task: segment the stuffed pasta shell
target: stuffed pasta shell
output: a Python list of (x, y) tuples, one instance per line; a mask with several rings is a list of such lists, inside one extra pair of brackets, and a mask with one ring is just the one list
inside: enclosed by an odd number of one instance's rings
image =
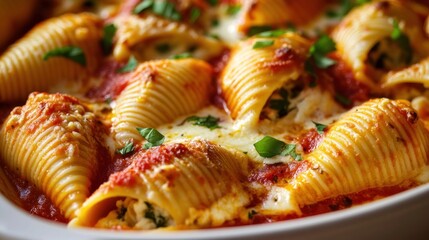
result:
[(429, 148), (429, 134), (422, 121), (418, 119), (417, 114), (408, 101), (401, 100), (373, 99), (351, 110), (330, 128), (320, 145), (305, 158), (312, 165), (309, 169), (299, 174), (290, 187), (299, 205), (311, 204), (332, 197), (361, 191), (367, 189), (397, 185), (418, 175), (423, 168), (428, 164)]
[(112, 122), (112, 127), (116, 142), (120, 145), (124, 145), (131, 140), (142, 140), (142, 138), (136, 130), (137, 127), (156, 127), (162, 124), (171, 122), (178, 117), (183, 115), (192, 113), (207, 105), (210, 99), (212, 76), (212, 70), (211, 66), (201, 60), (191, 59), (183, 59), (179, 60), (160, 60), (143, 63), (133, 72), (128, 83), (117, 98), (115, 107), (113, 111), (114, 116)]
[(243, 188), (241, 181), (245, 179), (248, 166), (248, 160), (246, 155), (240, 152), (227, 149), (204, 140), (193, 140), (183, 143), (173, 143), (145, 150), (141, 150), (134, 154), (132, 163), (127, 169), (114, 174), (86, 201), (76, 217), (69, 225), (74, 226), (87, 226), (101, 228), (126, 229), (137, 229), (142, 230), (162, 227), (201, 226), (218, 226), (227, 220), (238, 217), (240, 210), (249, 203), (249, 196)]
[(184, 23), (170, 21), (152, 15), (148, 15), (143, 17), (134, 16), (130, 16), (118, 19), (117, 23), (119, 27), (116, 35), (117, 39), (114, 49), (114, 56), (117, 61), (126, 61), (131, 55), (135, 55), (140, 61), (168, 58), (178, 54), (186, 53), (190, 53), (193, 57), (206, 60), (213, 58), (221, 54), (224, 49), (224, 44), (214, 38), (207, 37), (201, 34)]
[(301, 2), (294, 0), (241, 0), (243, 5), (242, 16), (240, 27), (240, 31), (246, 32), (251, 27), (258, 26), (262, 26), (285, 27), (287, 23), (295, 25), (303, 25), (308, 23), (314, 19), (320, 14), (322, 13), (327, 3), (325, 0), (314, 0), (306, 1), (304, 5)]
[(32, 183), (46, 194), (61, 211), (64, 216), (69, 219), (73, 218), (77, 210), (89, 195), (100, 160), (97, 160), (102, 146), (95, 136), (102, 135), (100, 124), (92, 113), (88, 112), (84, 106), (74, 97), (58, 94), (32, 93), (25, 105), (14, 109), (4, 123), (0, 132), (0, 153), (5, 165), (19, 176)]
[(423, 84), (427, 89), (429, 86), (429, 58), (427, 58), (407, 68), (397, 71), (393, 71), (388, 73), (383, 80), (383, 87), (391, 87), (399, 84), (406, 83), (418, 83)]
[[(284, 85), (297, 79), (303, 73), (303, 69), (310, 43), (305, 39), (293, 33), (288, 33), (278, 38), (270, 38), (254, 37), (240, 43), (232, 50), (230, 60), (221, 74), (220, 79), (220, 84), (223, 96), (231, 113), (231, 117), (236, 120), (238, 125), (255, 126), (258, 121), (263, 108), (272, 94)], [(254, 47), (261, 43), (269, 43), (269, 46), (261, 48)]]
[(0, 54), (10, 41), (20, 33), (21, 29), (26, 26), (34, 15), (35, 8), (38, 1), (36, 0), (4, 0), (0, 2), (0, 27), (1, 31), (0, 36)]
[(89, 75), (95, 71), (101, 58), (100, 39), (100, 29), (101, 19), (91, 14), (83, 13), (74, 15), (64, 15), (60, 17), (47, 20), (37, 25), (26, 35), (7, 50), (0, 58), (0, 102), (24, 101), (30, 92), (37, 91), (55, 91), (57, 87), (72, 92), (81, 91), (87, 82)]
[(353, 71), (357, 80), (361, 81), (376, 89), (382, 85), (378, 82), (387, 72), (400, 69), (408, 66), (426, 56), (429, 52), (429, 44), (424, 33), (424, 23), (421, 14), (415, 11), (404, 1), (392, 1), (380, 1), (364, 5), (352, 11), (336, 28), (333, 33), (333, 38), (336, 42), (338, 51), (345, 62), (349, 64)]

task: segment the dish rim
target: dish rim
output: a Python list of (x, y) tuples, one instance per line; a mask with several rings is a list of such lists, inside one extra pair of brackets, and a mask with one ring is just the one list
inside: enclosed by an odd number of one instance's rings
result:
[[(347, 224), (360, 218), (367, 218), (380, 213), (386, 213), (390, 210), (398, 211), (397, 207), (404, 206), (404, 204), (429, 197), (429, 184), (422, 185), (391, 196), (361, 205), (333, 212), (295, 219), (263, 224), (228, 227), (209, 229), (181, 230), (164, 230), (145, 232), (130, 232), (94, 229), (88, 228), (70, 228), (63, 224), (51, 221), (38, 217), (33, 216), (16, 206), (0, 194), (0, 236), (28, 239), (43, 239), (61, 236), (62, 239), (101, 239), (193, 239), (232, 239), (274, 235), (295, 235), (304, 231), (315, 230), (335, 225)], [(21, 230), (26, 228), (26, 232)]]

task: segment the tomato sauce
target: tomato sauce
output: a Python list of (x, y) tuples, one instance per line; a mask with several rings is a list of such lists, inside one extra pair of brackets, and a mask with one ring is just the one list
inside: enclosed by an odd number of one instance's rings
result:
[(331, 77), (334, 90), (334, 96), (340, 94), (344, 97), (350, 100), (350, 103), (339, 102), (345, 106), (350, 106), (366, 101), (370, 99), (370, 88), (365, 84), (355, 79), (352, 69), (348, 66), (346, 62), (342, 61), (338, 55), (334, 54), (330, 54), (330, 57), (338, 63), (328, 68), (327, 72)]
[(21, 202), (21, 207), (25, 210), (32, 214), (46, 219), (64, 223), (67, 223), (68, 221), (62, 214), (61, 212), (44, 193), (35, 186), (29, 182), (21, 178), (17, 175), (5, 168), (5, 172), (15, 187), (16, 188), (16, 192)]

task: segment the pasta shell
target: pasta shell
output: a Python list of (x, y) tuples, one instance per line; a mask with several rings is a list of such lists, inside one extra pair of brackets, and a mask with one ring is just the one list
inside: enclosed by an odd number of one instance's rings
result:
[(11, 41), (15, 37), (21, 32), (23, 27), (28, 24), (32, 17), (38, 0), (2, 0), (0, 3), (0, 27), (1, 31), (0, 36), (0, 53)]
[[(208, 60), (221, 54), (225, 47), (221, 42), (213, 38), (207, 37), (199, 33), (185, 24), (178, 22), (173, 22), (150, 15), (143, 18), (136, 16), (130, 16), (118, 19), (118, 30), (116, 35), (118, 39), (114, 49), (114, 56), (117, 61), (126, 61), (133, 53), (140, 61), (169, 58), (174, 55), (186, 52), (192, 52), (193, 57), (205, 60)], [(164, 46), (165, 49), (160, 49), (160, 46)]]
[[(247, 156), (241, 152), (229, 150), (204, 140), (193, 140), (188, 142), (171, 144), (140, 151), (134, 155), (132, 164), (124, 170), (111, 176), (108, 182), (102, 184), (98, 190), (84, 203), (77, 216), (69, 225), (74, 226), (93, 226), (110, 211), (115, 209), (115, 201), (126, 198), (141, 199), (165, 210), (173, 218), (176, 228), (184, 225), (193, 226), (218, 226), (227, 220), (237, 216), (240, 209), (249, 203), (249, 196), (243, 189), (241, 182), (247, 174), (248, 160)], [(226, 211), (221, 209), (225, 203), (233, 206)]]
[[(83, 13), (76, 15), (66, 15), (48, 20), (38, 25), (18, 42), (10, 47), (0, 58), (0, 102), (24, 101), (30, 92), (37, 91), (54, 91), (56, 86), (62, 86), (61, 89), (67, 89), (72, 92), (78, 90), (85, 85), (85, 80), (89, 74), (95, 71), (101, 56), (101, 50), (99, 45), (100, 37), (99, 27), (101, 23), (98, 18), (90, 14)], [(86, 59), (86, 67), (63, 57), (52, 57), (45, 61), (43, 59), (44, 54), (52, 50), (66, 46), (73, 46), (80, 47), (84, 52)]]
[(429, 46), (426, 37), (423, 33), (424, 27), (419, 15), (409, 8), (405, 2), (391, 0), (393, 1), (384, 1), (367, 4), (354, 10), (344, 18), (344, 20), (337, 26), (332, 35), (342, 59), (351, 66), (357, 80), (361, 81), (376, 90), (378, 86), (376, 80), (380, 77), (368, 75), (368, 66), (367, 61), (368, 55), (373, 47), (379, 42), (390, 37), (394, 29), (393, 22), (397, 21), (402, 31), (409, 37), (411, 45), (413, 49), (419, 49), (419, 51), (414, 51), (414, 54), (424, 56), (429, 53)]
[(240, 29), (244, 31), (253, 26), (264, 26), (268, 25), (273, 26), (283, 26), (287, 23), (298, 25), (303, 25), (316, 18), (319, 14), (323, 12), (328, 1), (322, 0), (308, 0), (304, 3), (294, 0), (242, 0), (243, 8), (243, 12)]
[(429, 86), (429, 57), (420, 62), (400, 71), (392, 72), (388, 73), (383, 80), (383, 87), (389, 87), (394, 86), (398, 84), (405, 83), (422, 83), (427, 89)]
[(334, 124), (316, 150), (309, 154), (307, 158), (312, 167), (298, 175), (291, 186), (291, 190), (300, 205), (312, 204), (322, 200), (340, 195), (358, 192), (366, 189), (398, 185), (408, 179), (415, 177), (426, 164), (429, 154), (429, 134), (422, 121), (418, 119), (417, 114), (408, 101), (396, 101), (385, 99), (374, 99), (350, 111)]
[(118, 97), (116, 106), (113, 110), (114, 115), (112, 127), (116, 141), (119, 145), (123, 145), (131, 139), (140, 140), (144, 140), (137, 131), (135, 127), (156, 127), (162, 124), (170, 122), (183, 115), (195, 112), (209, 103), (211, 83), (212, 79), (211, 75), (212, 71), (211, 66), (202, 61), (194, 59), (184, 59), (180, 60), (160, 60), (144, 63), (139, 66), (132, 75), (128, 84)]
[[(278, 38), (264, 38), (254, 37), (240, 43), (233, 50), (229, 61), (222, 73), (220, 77), (220, 85), (225, 101), (233, 119), (238, 120), (240, 124), (252, 126), (256, 125), (263, 107), (273, 92), (281, 87), (287, 82), (297, 79), (301, 74), (303, 70), (303, 66), (310, 43), (306, 40), (295, 34), (290, 33)], [(266, 42), (273, 41), (272, 45), (267, 47), (254, 49), (254, 45), (258, 42)]]
[(77, 210), (89, 195), (92, 179), (98, 166), (97, 159), (98, 150), (100, 146), (94, 136), (100, 135), (100, 128), (93, 114), (86, 111), (85, 107), (79, 104), (78, 100), (70, 96), (58, 94), (53, 95), (32, 93), (24, 107), (18, 107), (13, 110), (3, 125), (0, 132), (0, 156), (4, 161), (6, 166), (14, 171), (23, 178), (31, 182), (44, 192), (61, 211), (66, 218), (70, 219), (74, 217)]

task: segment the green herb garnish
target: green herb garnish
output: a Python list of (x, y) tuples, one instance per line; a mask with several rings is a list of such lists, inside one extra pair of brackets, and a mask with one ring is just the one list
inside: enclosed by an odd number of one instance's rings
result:
[(138, 62), (134, 56), (131, 56), (128, 61), (128, 62), (124, 67), (120, 68), (117, 72), (121, 73), (125, 73), (133, 71), (137, 66), (138, 64)]
[(154, 1), (155, 0), (145, 0), (143, 1), (136, 6), (133, 11), (134, 14), (140, 14), (140, 13), (153, 7)]
[(259, 37), (278, 37), (288, 32), (288, 30), (282, 29), (278, 29), (276, 30), (269, 31), (263, 32), (258, 34)]
[(239, 5), (230, 5), (229, 7), (228, 5), (227, 11), (226, 13), (231, 16), (235, 15), (241, 10), (241, 6)]
[(335, 64), (337, 62), (336, 61), (328, 57), (326, 57), (327, 54), (336, 50), (335, 42), (328, 36), (326, 35), (322, 35), (310, 48), (309, 52), (310, 54), (310, 59), (311, 57), (318, 68), (324, 69)]
[(133, 13), (135, 14), (139, 14), (143, 12), (143, 11), (150, 10), (155, 14), (166, 18), (169, 19), (177, 21), (181, 19), (181, 15), (180, 14), (176, 9), (173, 3), (163, 0), (165, 1), (159, 0), (144, 0), (134, 8)]
[(51, 58), (52, 57), (61, 57), (69, 59), (83, 66), (86, 66), (86, 60), (85, 55), (82, 49), (78, 47), (74, 46), (65, 46), (67, 47), (62, 47), (54, 49), (50, 51), (49, 51), (43, 55), (43, 60), (47, 60)]
[(167, 225), (167, 219), (163, 216), (162, 215), (156, 216), (154, 208), (150, 203), (145, 201), (144, 203), (146, 204), (147, 208), (145, 212), (145, 218), (152, 220), (153, 222), (156, 226), (156, 228), (162, 227), (166, 227)]
[(265, 32), (272, 30), (272, 28), (271, 26), (263, 25), (258, 25), (256, 26), (252, 26), (248, 29), (247, 34), (248, 37), (252, 36)]
[(261, 41), (256, 41), (253, 46), (253, 49), (258, 49), (268, 47), (273, 45), (274, 44), (274, 40), (259, 40)]
[(294, 144), (287, 144), (282, 141), (281, 141), (269, 136), (265, 136), (264, 138), (254, 144), (254, 146), (259, 155), (263, 157), (270, 158), (278, 155), (285, 156), (290, 156), (296, 160), (298, 161), (302, 160), (302, 159), (301, 155), (297, 154), (296, 151), (296, 145)]
[(342, 0), (341, 3), (340, 7), (337, 11), (333, 10), (328, 10), (326, 13), (327, 16), (331, 18), (341, 18), (345, 16), (354, 8), (362, 5), (366, 3), (371, 2), (371, 0)]
[(206, 0), (207, 3), (212, 6), (216, 6), (218, 4), (218, 0)]
[(123, 155), (125, 155), (134, 151), (134, 145), (132, 141), (128, 141), (130, 142), (127, 142), (125, 146), (122, 148), (116, 151), (120, 154)]
[(335, 95), (335, 99), (343, 105), (346, 106), (351, 105), (352, 101), (348, 98), (345, 96), (338, 93)]
[(201, 10), (199, 8), (195, 8), (195, 7), (191, 9), (190, 16), (190, 22), (193, 23), (197, 21), (201, 14)]
[(327, 125), (326, 125), (312, 121), (315, 125), (316, 127), (316, 129), (319, 134), (323, 134), (325, 129), (327, 128)]
[(117, 30), (116, 26), (113, 24), (109, 24), (105, 26), (104, 25), (103, 32), (102, 45), (103, 53), (107, 55), (111, 51), (112, 47), (113, 38)]
[(412, 49), (410, 41), (407, 35), (400, 29), (398, 21), (395, 18), (393, 21), (393, 30), (391, 33), (391, 39), (395, 41), (403, 51), (404, 52), (405, 60), (406, 63), (409, 64), (412, 62)]
[(164, 141), (165, 140), (165, 136), (163, 135), (155, 129), (153, 128), (137, 128), (137, 130), (140, 134), (143, 138), (144, 137), (147, 142), (144, 146), (145, 149), (148, 149), (152, 147), (161, 145)]
[(252, 209), (252, 211), (251, 209), (248, 213), (248, 219), (252, 219), (257, 213), (258, 215), (257, 211), (256, 211)]
[(170, 58), (175, 59), (180, 59), (191, 58), (192, 56), (192, 54), (188, 52), (186, 52), (184, 53), (175, 55)]
[(211, 130), (218, 128), (220, 128), (220, 126), (218, 124), (220, 120), (219, 118), (216, 118), (210, 115), (209, 115), (206, 117), (191, 116), (185, 119), (185, 122), (192, 122), (193, 124), (194, 125), (206, 127), (210, 129)]

